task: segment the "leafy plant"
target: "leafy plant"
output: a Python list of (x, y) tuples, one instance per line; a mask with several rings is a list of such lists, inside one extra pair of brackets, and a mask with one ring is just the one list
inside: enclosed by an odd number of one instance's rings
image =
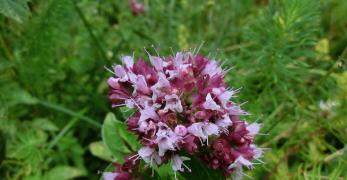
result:
[[(153, 44), (160, 54), (171, 54), (170, 46), (175, 51), (198, 47), (203, 42), (201, 53), (222, 59), (223, 68), (235, 66), (226, 76), (227, 82), (242, 89), (238, 99), (246, 99), (250, 102), (243, 105), (252, 114), (247, 120), (263, 123), (263, 135), (257, 139), (257, 143), (270, 150), (265, 153), (265, 164), (257, 167), (251, 172), (243, 172), (256, 179), (276, 179), (288, 177), (288, 179), (342, 179), (347, 176), (346, 149), (346, 57), (347, 38), (346, 29), (347, 2), (342, 0), (321, 1), (307, 0), (278, 0), (264, 1), (212, 0), (202, 1), (172, 0), (168, 1), (152, 0), (138, 1), (144, 3), (147, 12), (140, 16), (133, 16), (126, 1), (105, 0), (101, 1), (41, 0), (0, 0), (0, 177), (4, 179), (51, 179), (57, 177), (68, 179), (100, 179), (98, 171), (102, 171), (113, 161), (123, 161), (119, 155), (139, 148), (125, 132), (124, 121), (131, 113), (126, 110), (112, 111), (106, 98), (107, 90), (106, 79), (109, 75), (104, 67), (120, 62), (119, 55), (134, 51), (136, 56), (146, 56), (141, 48), (145, 47), (154, 55)], [(163, 179), (171, 179), (175, 176), (163, 167), (155, 171), (155, 177)], [(102, 144), (102, 129), (109, 131), (106, 140), (109, 144)], [(146, 169), (145, 175), (150, 178), (151, 172)], [(104, 118), (111, 110), (115, 115), (109, 114)], [(112, 147), (113, 143), (121, 146)]]

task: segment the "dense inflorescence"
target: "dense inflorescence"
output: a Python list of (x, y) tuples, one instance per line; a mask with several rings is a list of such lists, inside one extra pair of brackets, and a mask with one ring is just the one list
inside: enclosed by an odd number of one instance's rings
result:
[(228, 88), (224, 81), (226, 71), (221, 68), (216, 60), (212, 60), (201, 55), (196, 55), (190, 52), (179, 52), (175, 56), (163, 57), (149, 55), (151, 66), (147, 64), (140, 58), (135, 64), (132, 56), (122, 56), (122, 65), (113, 65), (113, 72), (115, 76), (108, 79), (109, 91), (109, 98), (113, 107), (125, 106), (136, 110), (134, 114), (127, 119), (128, 130), (136, 134), (143, 147), (134, 155), (126, 159), (126, 163), (122, 165), (117, 165), (116, 172), (108, 173), (103, 177), (112, 177), (109, 179), (131, 179), (138, 165), (138, 160), (141, 159), (151, 167), (160, 165), (171, 161), (173, 171), (191, 171), (182, 161), (189, 160), (186, 156), (196, 155), (212, 169), (218, 169), (224, 172), (226, 177), (245, 166), (249, 168), (253, 166), (252, 160), (259, 159), (263, 151), (254, 144), (254, 136), (259, 132), (260, 124), (256, 123), (249, 124), (239, 118), (249, 113), (241, 109), (240, 105), (229, 100), (236, 95), (237, 90)]

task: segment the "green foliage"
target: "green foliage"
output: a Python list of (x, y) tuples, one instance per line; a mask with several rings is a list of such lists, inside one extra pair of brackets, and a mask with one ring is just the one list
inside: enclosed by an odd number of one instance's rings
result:
[[(247, 68), (248, 63), (236, 62), (245, 69), (247, 74), (255, 74), (246, 77), (247, 83), (257, 90), (263, 92), (259, 94), (258, 101), (272, 101), (273, 106), (268, 106), (269, 110), (272, 110), (281, 103), (285, 101), (295, 101), (298, 97), (307, 96), (308, 92), (305, 83), (312, 82), (312, 78), (313, 74), (309, 72), (315, 54), (312, 49), (318, 37), (318, 30), (320, 17), (319, 14), (319, 3), (309, 0), (299, 0), (289, 1), (275, 0), (264, 11), (260, 11), (256, 18), (251, 21), (249, 26), (245, 30), (243, 34), (244, 41), (249, 45), (247, 48), (241, 49), (241, 53), (243, 61), (251, 61), (256, 65), (252, 68)], [(269, 98), (267, 92), (274, 94), (286, 91), (288, 93), (282, 93), (276, 98)], [(266, 84), (261, 82), (266, 80)]]
[(44, 178), (44, 179), (51, 180), (58, 179), (63, 180), (67, 180), (83, 176), (86, 174), (84, 171), (74, 167), (64, 166), (58, 166), (56, 167), (55, 167), (49, 171), (47, 173)]
[(108, 113), (103, 124), (102, 131), (102, 138), (105, 145), (110, 151), (114, 157), (114, 161), (118, 162), (119, 163), (123, 162), (123, 160), (124, 156), (132, 152), (136, 152), (139, 148), (139, 144), (136, 136), (127, 130), (127, 126), (122, 122), (117, 120), (113, 113)]
[(89, 149), (92, 154), (93, 155), (107, 161), (112, 161), (112, 154), (109, 150), (105, 145), (103, 142), (99, 141), (95, 142), (94, 142), (89, 145)]
[[(51, 0), (43, 6), (41, 12), (36, 12), (40, 15), (34, 17), (27, 25), (30, 27), (23, 35), (21, 41), (18, 45), (21, 51), (21, 55), (18, 60), (20, 61), (19, 66), (19, 74), (23, 83), (32, 89), (36, 88), (35, 91), (41, 91), (46, 88), (50, 88), (55, 81), (62, 79), (66, 75), (59, 68), (59, 63), (57, 63), (61, 56), (56, 54), (58, 53), (56, 48), (67, 46), (63, 40), (69, 36), (67, 33), (74, 17), (72, 11), (72, 4), (70, 0), (61, 0), (57, 1)], [(26, 67), (30, 66), (30, 68)]]
[(27, 0), (1, 0), (0, 3), (0, 13), (17, 21), (21, 23), (26, 20), (29, 14), (29, 9), (27, 4)]
[[(209, 0), (205, 1), (171, 0), (144, 0), (147, 10), (143, 16), (132, 16), (127, 1), (105, 0), (101, 1), (75, 0), (0, 0), (0, 175), (1, 179), (99, 179), (98, 171), (113, 171), (112, 166), (105, 170), (111, 161), (122, 162), (123, 155), (140, 149), (135, 136), (126, 130), (125, 119), (133, 113), (126, 108), (116, 109), (112, 115), (107, 98), (107, 77), (111, 75), (103, 68), (119, 61), (120, 55), (135, 52), (135, 57), (146, 56), (143, 46), (153, 53), (152, 44), (158, 48), (162, 56), (171, 54), (170, 46), (176, 51), (197, 47), (205, 41), (200, 53), (221, 59), (224, 68), (235, 66), (226, 76), (228, 85), (236, 88), (243, 87), (236, 101), (249, 101), (242, 106), (253, 115), (245, 117), (248, 121), (258, 120), (263, 123), (262, 133), (269, 135), (259, 136), (256, 143), (272, 150), (266, 151), (263, 159), (266, 163), (244, 173), (257, 179), (342, 179), (347, 177), (347, 115), (347, 75), (346, 70), (347, 48), (347, 1), (341, 0), (320, 1), (308, 0), (243, 0)], [(198, 174), (177, 174), (178, 179), (198, 178), (203, 179), (222, 179), (218, 172), (209, 170), (193, 159), (185, 162)], [(169, 164), (155, 169), (154, 178), (149, 167), (141, 169), (143, 179), (173, 179), (174, 175)]]

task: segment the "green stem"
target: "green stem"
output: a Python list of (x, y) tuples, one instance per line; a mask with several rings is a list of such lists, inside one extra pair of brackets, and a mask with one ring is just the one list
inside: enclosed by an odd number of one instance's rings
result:
[(334, 71), (338, 63), (341, 62), (340, 58), (336, 61), (335, 61), (333, 65), (329, 68), (327, 72), (317, 83), (313, 88), (314, 91), (318, 89), (324, 82)]
[(93, 32), (91, 27), (85, 16), (82, 11), (78, 6), (76, 0), (73, 0), (73, 3), (74, 7), (82, 21), (87, 30), (89, 35), (99, 51), (100, 54), (105, 61), (109, 60), (108, 59), (105, 51), (102, 47), (100, 43), (97, 38)]
[(77, 118), (83, 120), (88, 123), (92, 125), (94, 126), (92, 127), (101, 128), (102, 126), (102, 124), (93, 119), (90, 118), (82, 115), (83, 114), (77, 113), (71, 110), (66, 108), (59, 105), (53, 104), (49, 102), (39, 100), (38, 103), (46, 107), (63, 113)]
[[(283, 103), (278, 106), (277, 107), (269, 116), (267, 122), (271, 122), (269, 121), (274, 118), (280, 111), (281, 113), (281, 111), (284, 107), (284, 103)], [(280, 121), (281, 120), (278, 120), (274, 122), (265, 132), (266, 134), (270, 132), (273, 128), (277, 126)]]
[(338, 156), (342, 156), (346, 153), (344, 152), (347, 151), (347, 146), (345, 146), (345, 147), (335, 152), (334, 153), (329, 155), (325, 157), (323, 161), (326, 163), (332, 161), (330, 160), (335, 160), (333, 159), (340, 157)]
[(6, 44), (1, 32), (0, 33), (0, 43), (4, 50), (6, 56), (8, 60), (12, 60), (13, 58), (13, 57), (7, 45)]
[[(105, 61), (105, 63), (108, 59), (105, 51), (102, 47), (100, 43), (93, 32), (91, 27), (85, 16), (82, 11), (78, 6), (76, 0), (73, 0), (73, 3), (74, 7), (82, 21), (88, 32), (92, 40), (96, 46), (99, 51), (100, 54)], [(123, 116), (123, 114), (118, 110), (120, 109), (115, 109), (115, 113), (117, 118), (122, 121), (126, 120), (125, 119)]]
[(80, 120), (77, 118), (73, 118), (72, 120), (67, 123), (69, 124), (66, 124), (62, 130), (51, 142), (48, 147), (48, 149), (52, 149), (58, 142), (71, 128), (72, 127)]

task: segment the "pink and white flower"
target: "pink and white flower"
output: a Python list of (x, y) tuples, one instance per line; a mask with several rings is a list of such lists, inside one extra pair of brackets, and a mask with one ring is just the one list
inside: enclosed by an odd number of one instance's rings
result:
[[(132, 159), (137, 162), (140, 158), (151, 167), (158, 166), (171, 160), (172, 164), (172, 169), (175, 173), (186, 169), (191, 170), (182, 162), (187, 159), (179, 155), (182, 151), (191, 155), (198, 153), (202, 160), (210, 167), (214, 169), (221, 169), (227, 175), (239, 170), (244, 166), (252, 168), (254, 164), (252, 160), (258, 160), (262, 155), (263, 151), (254, 144), (254, 138), (259, 132), (261, 125), (257, 123), (247, 124), (240, 116), (249, 114), (232, 101), (238, 91), (228, 87), (224, 81), (225, 73), (216, 60), (211, 60), (206, 57), (188, 52), (180, 52), (173, 56), (167, 57), (153, 56), (149, 54), (150, 66), (142, 58), (135, 62), (133, 56), (122, 56), (122, 65), (113, 65), (114, 77), (108, 78), (109, 92), (109, 98), (113, 107), (126, 106), (135, 110), (134, 114), (127, 120), (128, 130), (138, 135), (139, 141), (143, 146)], [(103, 174), (105, 179), (109, 178), (122, 177), (130, 178), (139, 163), (133, 165), (130, 157), (126, 163), (118, 167), (116, 172)], [(132, 1), (133, 5), (137, 1)]]

